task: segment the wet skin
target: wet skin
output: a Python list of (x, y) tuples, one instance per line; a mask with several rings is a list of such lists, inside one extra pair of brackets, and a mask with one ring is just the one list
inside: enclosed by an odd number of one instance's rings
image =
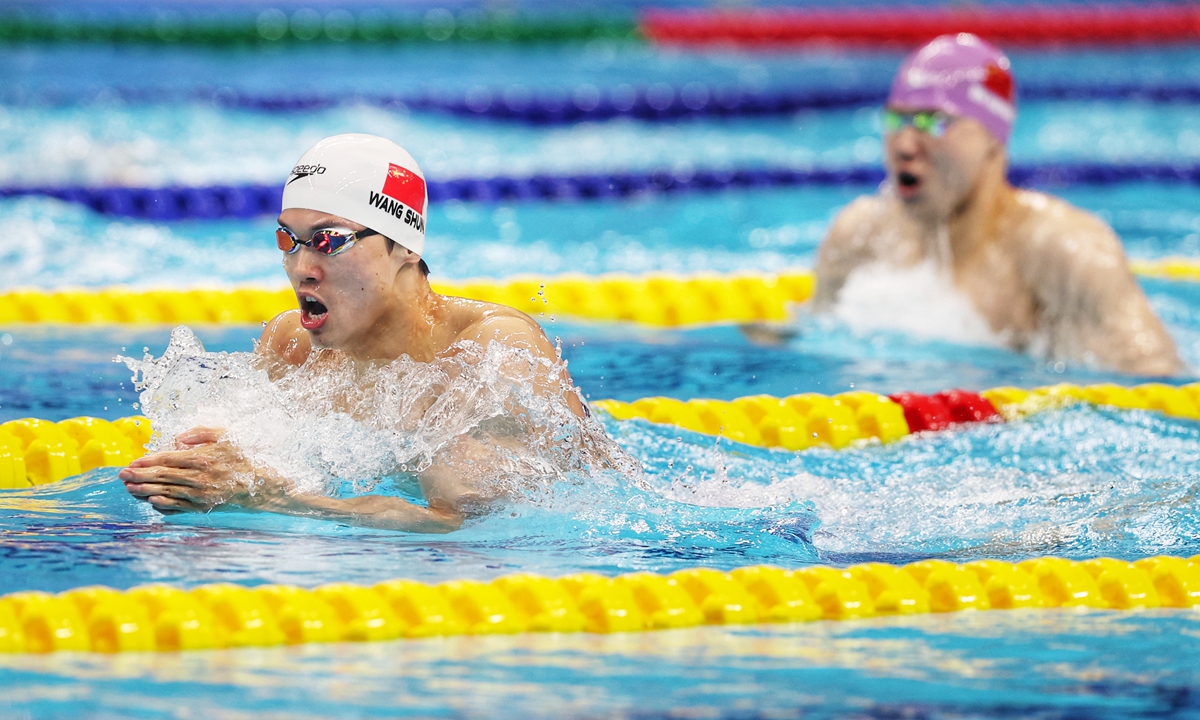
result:
[[(513, 308), (435, 294), (420, 269), (417, 255), (377, 234), (364, 236), (353, 247), (335, 256), (326, 256), (306, 246), (283, 256), (283, 264), (301, 307), (281, 314), (267, 324), (257, 350), (272, 377), (306, 362), (313, 352), (338, 351), (356, 363), (383, 364), (405, 355), (425, 363), (456, 353), (455, 345), (467, 340), (483, 344), (493, 341), (527, 351), (537, 358), (556, 359), (556, 349), (533, 319)], [(228, 441), (220, 428), (195, 428), (176, 437), (176, 450), (150, 454), (132, 463), (118, 474), (131, 494), (163, 513), (206, 512), (226, 506), (334, 519), (358, 525), (416, 532), (447, 532), (459, 528), (468, 513), (496, 499), (485, 472), (495, 444), (464, 436), (451, 441), (418, 478), (429, 507), (422, 507), (394, 497), (372, 495), (343, 499), (294, 493), (291, 482), (269, 468), (257, 467)], [(365, 227), (330, 214), (290, 208), (278, 220), (303, 240), (319, 229), (336, 228), (365, 232)], [(562, 398), (579, 418), (586, 413), (564, 370), (561, 382), (534, 384), (538, 394)]]
[[(851, 272), (877, 262), (904, 269), (930, 259), (949, 269), (956, 288), (965, 295), (997, 334), (1018, 350), (1041, 345), (1052, 360), (1082, 361), (1118, 371), (1143, 375), (1171, 375), (1183, 369), (1173, 342), (1131, 274), (1119, 239), (1103, 221), (1053, 196), (1013, 188), (1006, 180), (1006, 147), (973, 118), (954, 118), (940, 138), (907, 126), (885, 137), (887, 180), (879, 195), (857, 198), (837, 215), (818, 253), (814, 306), (818, 311), (831, 309)], [(905, 114), (925, 108), (891, 108)]]

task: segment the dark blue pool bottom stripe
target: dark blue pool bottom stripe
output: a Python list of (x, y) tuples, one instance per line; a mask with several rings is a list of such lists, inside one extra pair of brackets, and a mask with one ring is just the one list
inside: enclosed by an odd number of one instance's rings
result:
[[(430, 201), (493, 202), (616, 199), (634, 196), (690, 192), (718, 192), (723, 190), (815, 186), (873, 185), (885, 179), (883, 169), (875, 165), (834, 169), (801, 170), (782, 168), (747, 169), (723, 171), (621, 173), (592, 175), (473, 178), (428, 182)], [(281, 205), (282, 185), (263, 185), (147, 188), (109, 187), (0, 187), (0, 197), (39, 195), (84, 204), (98, 213), (163, 221), (194, 219), (246, 218), (278, 213)], [(1104, 185), (1135, 181), (1200, 184), (1200, 165), (1124, 165), (1051, 163), (1036, 165), (1020, 165), (1010, 168), (1009, 177), (1013, 184), (1030, 187), (1060, 187), (1072, 185)]]
[[(109, 89), (104, 97), (135, 103), (201, 101), (221, 107), (277, 113), (318, 111), (358, 104), (416, 112), (434, 112), (466, 117), (518, 122), (535, 125), (555, 125), (626, 118), (652, 122), (667, 122), (687, 118), (760, 117), (786, 115), (801, 111), (855, 108), (882, 104), (887, 98), (887, 85), (866, 84), (849, 88), (814, 88), (756, 91), (734, 87), (711, 87), (697, 82), (678, 87), (660, 83), (637, 89), (630, 87), (601, 89), (584, 85), (572, 91), (511, 92), (478, 88), (463, 94), (437, 93), (389, 94), (303, 94), (273, 95), (209, 89), (183, 93), (148, 89)], [(1200, 103), (1200, 84), (1161, 85), (1127, 84), (1081, 85), (1046, 84), (1020, 87), (1019, 100), (1068, 101), (1091, 100)], [(33, 99), (40, 103), (74, 104), (88, 99), (70, 95), (15, 96), (11, 93), (0, 93), (2, 101), (17, 104)]]

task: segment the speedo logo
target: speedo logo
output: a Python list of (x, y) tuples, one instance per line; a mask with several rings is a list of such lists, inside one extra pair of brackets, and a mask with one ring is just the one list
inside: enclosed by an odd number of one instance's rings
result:
[(424, 233), (424, 220), (421, 215), (406, 205), (378, 192), (370, 191), (369, 196), (369, 203), (379, 209), (392, 215), (419, 232)]
[(311, 165), (305, 164), (295, 166), (290, 173), (295, 176), (289, 180), (287, 184), (304, 177), (323, 174), (326, 170), (325, 166), (318, 164)]

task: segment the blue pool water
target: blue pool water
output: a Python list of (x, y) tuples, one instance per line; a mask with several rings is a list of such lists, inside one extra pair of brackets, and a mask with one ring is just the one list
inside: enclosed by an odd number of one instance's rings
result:
[[(102, 583), (119, 589), (150, 581), (318, 584), (342, 580), (490, 578), (518, 570), (544, 573), (670, 571), (684, 567), (994, 558), (1190, 555), (1200, 552), (1197, 494), (1200, 425), (1151, 413), (1076, 407), (887, 445), (795, 454), (746, 447), (643, 422), (605, 422), (609, 433), (647, 469), (646, 489), (595, 477), (514, 503), (452, 535), (430, 539), (292, 518), (230, 513), (165, 520), (127, 497), (111, 468), (34, 490), (0, 492), (0, 592)], [(1047, 611), (678, 631), (626, 636), (519, 636), (104, 658), (88, 655), (0, 656), (0, 714), (21, 717), (391, 716), (450, 717), (1200, 717), (1200, 680), (1188, 641), (1200, 631), (1197, 614), (1171, 611), (1128, 614)], [(5, 47), (0, 74), (0, 185), (275, 183), (307, 145), (326, 134), (354, 130), (382, 133), (411, 146), (432, 177), (753, 165), (846, 166), (878, 161), (877, 114), (868, 108), (801, 113), (793, 117), (650, 123), (625, 121), (543, 129), (360, 106), (285, 115), (229, 109), (196, 100), (201, 92), (402, 92), (501, 85), (536, 89), (696, 82), (764, 88), (883, 87), (900, 56), (888, 53), (694, 54), (603, 43), (562, 49), (436, 48), (320, 54), (48, 46)], [(444, 279), (559, 273), (772, 271), (810, 266), (829, 218), (866, 187), (823, 187), (568, 203), (444, 204), (431, 208), (428, 263)], [(579, 385), (590, 399), (917, 390), (1137, 380), (979, 346), (860, 328), (800, 314), (797, 337), (777, 347), (754, 346), (732, 326), (671, 330), (545, 320)], [(278, 253), (269, 243), (272, 220), (162, 223), (112, 218), (48, 198), (0, 199), (0, 287), (282, 285)], [(171, 328), (64, 328), (0, 327), (0, 418), (132, 415), (138, 397), (117, 354), (163, 353)], [(1024, 105), (1011, 148), (1014, 162), (1198, 162), (1200, 123), (1193, 104), (1036, 101)], [(1111, 186), (1057, 188), (1056, 192), (1111, 222), (1132, 257), (1200, 256), (1200, 187), (1135, 182)], [(1168, 50), (1015, 52), (1018, 83), (1200, 82), (1200, 51)], [(1200, 285), (1145, 279), (1144, 286), (1192, 368), (1200, 368)], [(196, 328), (209, 351), (247, 351), (258, 327)], [(169, 90), (156, 102), (125, 102), (105, 88)]]
[(109, 658), (87, 655), (0, 659), (9, 695), (28, 717), (51, 717), (68, 707), (88, 707), (95, 717), (522, 717), (607, 717), (643, 720), (688, 717), (745, 718), (927, 718), (931, 720), (990, 717), (1064, 720), (1078, 718), (1184, 718), (1197, 716), (1195, 663), (1180, 648), (1181, 634), (1197, 632), (1197, 616), (1160, 612), (1131, 615), (1014, 612), (778, 627), (718, 627), (640, 635), (559, 635), (493, 636), (350, 646), (305, 646), (292, 649)]
[[(210, 103), (136, 104), (98, 102), (64, 107), (32, 103), (8, 106), (0, 117), (2, 158), (0, 180), (5, 186), (73, 184), (153, 186), (234, 184), (247, 181), (269, 183), (290, 168), (289, 161), (326, 135), (359, 130), (404, 139), (433, 178), (700, 168), (714, 169), (786, 165), (799, 168), (838, 166), (876, 162), (880, 159), (879, 112), (874, 108), (803, 111), (791, 117), (691, 120), (674, 123), (643, 123), (627, 119), (548, 128), (429, 114), (414, 114), (361, 104), (300, 114), (218, 109)], [(1085, 159), (1098, 162), (1157, 162), (1194, 164), (1200, 156), (1200, 124), (1190, 103), (1149, 104), (1131, 101), (1025, 102), (1011, 145), (1013, 162)]]

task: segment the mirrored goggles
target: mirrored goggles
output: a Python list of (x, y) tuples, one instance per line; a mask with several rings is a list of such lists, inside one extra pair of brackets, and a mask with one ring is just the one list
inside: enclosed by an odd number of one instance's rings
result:
[(296, 252), (300, 245), (305, 245), (320, 253), (330, 256), (336, 255), (350, 249), (358, 240), (378, 233), (368, 228), (361, 231), (337, 228), (316, 230), (312, 234), (310, 239), (306, 241), (299, 238), (288, 228), (281, 226), (276, 229), (277, 244), (279, 249), (289, 254)]
[(894, 133), (909, 125), (922, 132), (936, 138), (943, 136), (947, 128), (954, 120), (953, 116), (940, 111), (925, 111), (914, 113), (903, 113), (892, 110), (885, 110), (883, 114), (883, 124), (884, 132), (888, 134)]

